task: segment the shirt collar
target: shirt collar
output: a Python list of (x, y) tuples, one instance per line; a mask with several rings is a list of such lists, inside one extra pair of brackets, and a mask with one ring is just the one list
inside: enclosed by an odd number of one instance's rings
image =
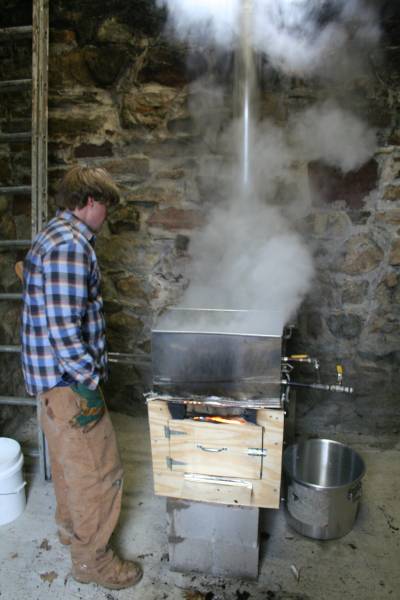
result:
[(89, 227), (89, 226), (73, 214), (70, 210), (66, 209), (67, 210), (59, 210), (56, 216), (68, 221), (71, 225), (80, 231), (86, 238), (90, 242), (95, 242), (95, 235), (93, 231)]

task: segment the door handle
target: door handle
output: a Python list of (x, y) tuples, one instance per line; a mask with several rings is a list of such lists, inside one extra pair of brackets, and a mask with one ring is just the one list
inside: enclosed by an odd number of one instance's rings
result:
[(212, 448), (206, 447), (200, 444), (197, 444), (197, 448), (198, 448), (203, 451), (207, 452), (218, 453), (229, 450), (226, 447), (222, 448)]

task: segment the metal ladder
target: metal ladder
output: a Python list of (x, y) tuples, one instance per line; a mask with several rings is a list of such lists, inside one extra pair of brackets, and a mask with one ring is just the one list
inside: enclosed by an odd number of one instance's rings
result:
[[(31, 131), (27, 131), (15, 133), (0, 133), (0, 144), (7, 144), (26, 141), (31, 141), (31, 186), (0, 186), (0, 194), (12, 196), (31, 194), (31, 235), (33, 239), (47, 220), (47, 155), (48, 121), (47, 108), (48, 86), (49, 6), (49, 0), (32, 0), (32, 26), (11, 27), (0, 29), (0, 43), (13, 43), (21, 39), (32, 38), (32, 79), (18, 79), (7, 81), (0, 81), (0, 94), (32, 89)], [(51, 480), (50, 464), (46, 441), (40, 427), (38, 427), (38, 440), (40, 469), (42, 476), (45, 480)], [(40, 404), (38, 400), (30, 397), (0, 396), (0, 404), (20, 406), (36, 406), (39, 419)], [(0, 240), (0, 248), (30, 248), (31, 240)], [(0, 353), (20, 353), (20, 346), (6, 345), (0, 345)], [(0, 293), (0, 301), (21, 300), (21, 294), (7, 293)]]

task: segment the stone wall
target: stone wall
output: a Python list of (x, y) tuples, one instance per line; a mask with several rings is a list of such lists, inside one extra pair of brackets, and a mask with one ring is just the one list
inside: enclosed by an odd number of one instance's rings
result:
[[(155, 316), (166, 307), (176, 304), (187, 284), (183, 269), (190, 259), (191, 232), (201, 227), (213, 196), (218, 196), (218, 163), (230, 160), (217, 143), (232, 115), (230, 88), (230, 55), (220, 56), (210, 48), (190, 48), (162, 36), (164, 15), (151, 0), (135, 1), (135, 8), (115, 0), (100, 6), (92, 0), (51, 3), (51, 24), (49, 81), (49, 170), (50, 202), (62, 173), (73, 163), (102, 166), (109, 170), (121, 186), (123, 202), (111, 215), (96, 244), (102, 270), (109, 345), (110, 351), (135, 354), (135, 365), (112, 365), (108, 394), (112, 407), (128, 412), (150, 386), (150, 330)], [(353, 398), (310, 392), (300, 395), (300, 430), (309, 432), (350, 431), (373, 432), (395, 430), (399, 425), (399, 403), (394, 392), (400, 360), (398, 341), (400, 286), (400, 197), (399, 52), (395, 42), (400, 26), (394, 3), (384, 13), (385, 61), (371, 60), (371, 75), (351, 82), (345, 96), (352, 99), (350, 108), (377, 129), (379, 149), (359, 171), (345, 175), (316, 161), (301, 167), (313, 194), (307, 216), (296, 224), (314, 253), (317, 270), (313, 288), (299, 311), (291, 351), (304, 351), (321, 359), (323, 380), (333, 384), (337, 362), (344, 364), (347, 381), (358, 389)], [(341, 100), (345, 94), (342, 86), (328, 90), (318, 83), (283, 77), (267, 68), (262, 85), (262, 117), (284, 125), (293, 113), (328, 95)], [(0, 203), (0, 234), (5, 239), (29, 237), (29, 198), (1, 198)], [(0, 184), (29, 182), (29, 145), (1, 146), (0, 151)], [(226, 89), (222, 104), (207, 103), (195, 120), (189, 109), (194, 100), (193, 82), (211, 72)], [(7, 95), (0, 109), (0, 124), (4, 132), (11, 116), (11, 127), (21, 131), (30, 113), (27, 95)], [(29, 65), (29, 47), (20, 43), (10, 53), (2, 48), (1, 79), (9, 78), (8, 73), (16, 68), (22, 77)], [(1, 303), (2, 343), (18, 343), (19, 308), (15, 303)], [(17, 357), (2, 359), (0, 393), (23, 393)], [(13, 292), (19, 288), (12, 269), (18, 253), (0, 252), (0, 290)], [(216, 165), (214, 179), (205, 179), (202, 175), (205, 163)]]

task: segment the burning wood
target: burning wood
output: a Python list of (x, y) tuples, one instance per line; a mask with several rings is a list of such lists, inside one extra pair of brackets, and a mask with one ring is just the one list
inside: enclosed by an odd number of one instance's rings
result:
[(218, 423), (229, 424), (233, 424), (244, 425), (250, 423), (246, 419), (240, 416), (230, 416), (208, 415), (200, 415), (192, 417), (192, 420), (199, 421)]

